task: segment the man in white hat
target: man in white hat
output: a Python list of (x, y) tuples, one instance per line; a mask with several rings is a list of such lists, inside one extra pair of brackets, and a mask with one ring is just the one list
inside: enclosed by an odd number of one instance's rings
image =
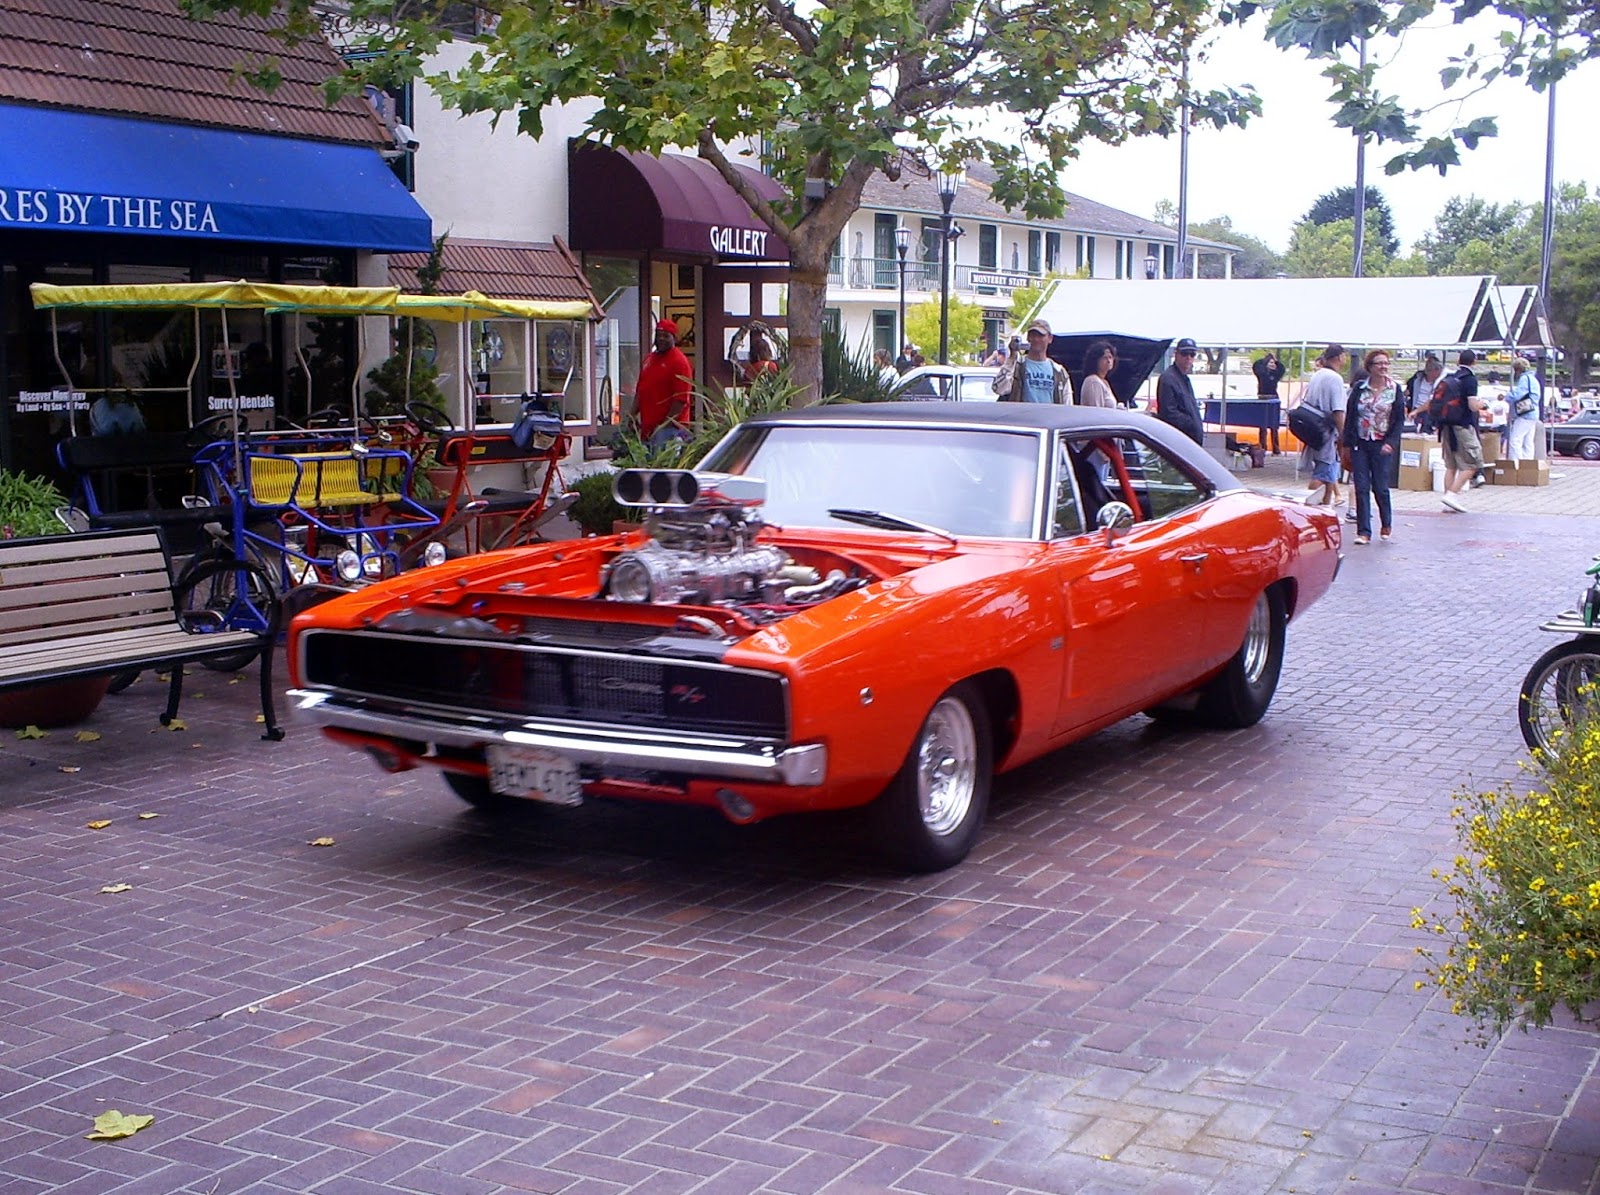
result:
[(1009, 363), (1000, 367), (992, 383), (992, 390), (1002, 401), (1070, 404), (1070, 378), (1065, 368), (1047, 355), (1053, 336), (1048, 322), (1040, 319), (1032, 322), (1026, 330), (1027, 350)]

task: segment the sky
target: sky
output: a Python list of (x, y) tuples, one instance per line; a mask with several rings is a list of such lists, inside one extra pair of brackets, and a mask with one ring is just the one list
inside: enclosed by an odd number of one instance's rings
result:
[[(1320, 75), (1321, 64), (1296, 51), (1281, 51), (1266, 41), (1260, 17), (1242, 29), (1222, 30), (1213, 37), (1207, 57), (1191, 71), (1197, 87), (1254, 84), (1263, 101), (1263, 113), (1242, 129), (1195, 129), (1190, 134), (1188, 204), (1191, 223), (1229, 215), (1236, 230), (1256, 237), (1280, 252), (1287, 248), (1291, 230), (1322, 193), (1355, 183), (1356, 147), (1353, 134), (1332, 125), (1331, 84)], [(1482, 114), (1495, 116), (1500, 129), (1442, 177), (1434, 170), (1386, 176), (1383, 164), (1398, 151), (1368, 142), (1366, 182), (1381, 189), (1393, 213), (1403, 253), (1432, 227), (1435, 216), (1452, 195), (1475, 195), (1494, 202), (1540, 202), (1543, 192), (1548, 99), (1520, 80), (1500, 79), (1486, 91), (1423, 118), (1423, 132), (1435, 135)], [(1163, 197), (1176, 204), (1179, 181), (1179, 139), (1145, 138), (1117, 147), (1090, 145), (1062, 177), (1068, 191), (1147, 217)], [(1484, 17), (1461, 27), (1437, 16), (1399, 40), (1384, 38), (1370, 43), (1369, 55), (1385, 65), (1379, 76), (1381, 90), (1399, 95), (1405, 107), (1429, 107), (1445, 99), (1437, 71), (1471, 42), (1486, 46), (1495, 26)], [(1600, 166), (1594, 158), (1592, 121), (1600, 110), (1600, 62), (1588, 62), (1557, 87), (1556, 182), (1600, 183)], [(1458, 83), (1449, 96), (1468, 90)]]

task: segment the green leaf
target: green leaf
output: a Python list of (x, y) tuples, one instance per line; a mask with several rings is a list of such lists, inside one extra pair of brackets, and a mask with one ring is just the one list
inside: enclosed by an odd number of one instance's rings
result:
[(94, 1131), (85, 1135), (86, 1140), (117, 1140), (129, 1137), (154, 1123), (155, 1119), (154, 1115), (136, 1114), (126, 1114), (118, 1110), (113, 1109), (100, 1114), (94, 1118)]

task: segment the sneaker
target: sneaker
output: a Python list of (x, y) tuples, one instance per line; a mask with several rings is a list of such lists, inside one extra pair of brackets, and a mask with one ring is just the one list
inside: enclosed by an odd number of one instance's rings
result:
[(1353, 541), (1356, 546), (1366, 546), (1370, 544), (1370, 537), (1366, 535), (1360, 535), (1358, 534)]
[(1344, 514), (1345, 521), (1356, 522), (1358, 517), (1354, 510), (1347, 510)]
[(1392, 542), (1392, 530), (1388, 528), (1383, 528), (1380, 533), (1381, 542), (1387, 543)]
[(1460, 513), (1465, 513), (1466, 507), (1458, 495), (1451, 493), (1446, 493), (1442, 499), (1443, 504), (1445, 508), (1453, 512)]
[(1473, 489), (1479, 488), (1487, 483), (1487, 479), (1480, 474), (1474, 476), (1470, 484)]

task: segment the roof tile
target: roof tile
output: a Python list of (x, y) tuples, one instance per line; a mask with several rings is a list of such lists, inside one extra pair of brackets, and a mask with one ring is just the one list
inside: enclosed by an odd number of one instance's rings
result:
[[(0, 0), (0, 100), (346, 143), (382, 145), (388, 141), (381, 124), (360, 97), (348, 97), (330, 108), (324, 103), (320, 84), (340, 70), (340, 58), (320, 40), (289, 48), (272, 38), (268, 22), (255, 17), (230, 17), (213, 21), (191, 21), (182, 16), (177, 0)], [(275, 92), (264, 92), (234, 77), (238, 65), (275, 57), (285, 80)]]

